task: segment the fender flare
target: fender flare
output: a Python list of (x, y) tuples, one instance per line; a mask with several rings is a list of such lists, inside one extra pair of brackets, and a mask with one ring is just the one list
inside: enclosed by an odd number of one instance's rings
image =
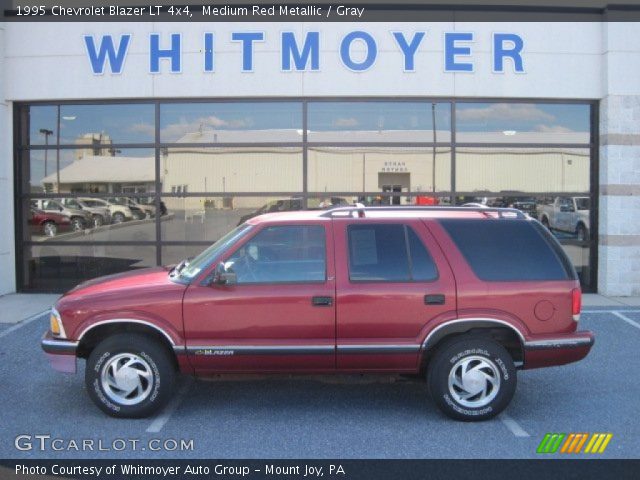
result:
[(519, 329), (512, 324), (506, 321), (492, 318), (465, 318), (447, 321), (432, 329), (422, 343), (420, 350), (422, 355), (435, 345), (446, 336), (457, 333), (462, 333), (474, 328), (492, 328), (490, 327), (507, 328), (516, 334), (519, 340), (521, 349), (523, 349), (526, 342), (524, 335)]

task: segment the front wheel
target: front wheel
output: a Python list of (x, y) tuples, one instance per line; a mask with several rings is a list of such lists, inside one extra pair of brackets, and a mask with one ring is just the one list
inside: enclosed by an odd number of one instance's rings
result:
[(85, 384), (90, 397), (99, 408), (111, 416), (123, 418), (139, 418), (148, 416), (160, 409), (170, 398), (175, 381), (176, 369), (169, 353), (163, 345), (142, 335), (134, 334), (119, 334), (107, 338), (95, 347), (88, 358), (85, 373)]
[(577, 240), (580, 242), (584, 242), (588, 239), (588, 235), (587, 230), (584, 224), (583, 225), (582, 223), (577, 226), (576, 233)]
[(510, 402), (514, 394), (517, 382), (515, 366), (512, 358), (502, 345), (490, 339), (478, 336), (464, 335), (447, 342), (440, 347), (430, 361), (427, 377), (428, 387), (434, 401), (441, 411), (453, 419), (467, 421), (479, 421), (489, 419), (500, 413)]
[(113, 223), (117, 224), (122, 223), (125, 221), (125, 216), (124, 214), (120, 212), (116, 212), (113, 216)]
[(79, 231), (84, 229), (84, 222), (81, 218), (75, 217), (74, 216), (71, 220), (71, 224), (73, 232), (74, 231)]

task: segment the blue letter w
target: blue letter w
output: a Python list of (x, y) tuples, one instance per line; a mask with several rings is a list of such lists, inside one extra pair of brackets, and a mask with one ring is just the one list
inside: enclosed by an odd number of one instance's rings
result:
[(85, 44), (93, 73), (99, 75), (104, 73), (106, 60), (108, 56), (112, 74), (121, 74), (131, 37), (130, 34), (121, 35), (119, 46), (116, 52), (112, 35), (106, 35), (103, 36), (98, 49), (97, 50), (93, 36), (84, 36)]

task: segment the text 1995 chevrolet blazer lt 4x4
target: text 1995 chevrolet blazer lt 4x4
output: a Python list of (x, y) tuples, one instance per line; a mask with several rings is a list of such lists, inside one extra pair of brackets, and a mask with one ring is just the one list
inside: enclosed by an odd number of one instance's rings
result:
[(432, 398), (443, 412), (458, 420), (483, 420), (498, 414), (509, 404), (516, 387), (516, 370), (566, 364), (586, 357), (595, 339), (591, 331), (576, 331), (581, 307), (581, 293), (576, 273), (559, 244), (540, 223), (515, 210), (435, 207), (342, 207), (331, 210), (274, 213), (252, 218), (216, 242), (197, 257), (172, 268), (154, 268), (89, 280), (64, 295), (51, 311), (51, 328), (41, 343), (55, 369), (75, 373), (77, 357), (86, 359), (85, 383), (91, 399), (106, 413), (119, 417), (146, 417), (165, 403), (171, 394), (177, 371), (198, 375), (229, 373), (384, 373), (425, 375)]

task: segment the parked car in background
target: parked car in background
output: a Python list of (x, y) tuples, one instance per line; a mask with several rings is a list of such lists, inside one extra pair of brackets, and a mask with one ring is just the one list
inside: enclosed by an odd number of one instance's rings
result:
[(49, 237), (53, 237), (60, 233), (68, 232), (72, 229), (70, 217), (59, 213), (47, 212), (33, 208), (30, 208), (30, 210), (27, 222), (29, 229), (31, 235), (43, 235)]
[(112, 221), (115, 225), (116, 224), (131, 220), (144, 218), (145, 214), (141, 210), (134, 207), (132, 208), (123, 203), (117, 203), (108, 199), (98, 198), (86, 198), (86, 197), (81, 199), (84, 201), (88, 201), (93, 205), (99, 205), (108, 209), (111, 215)]
[(590, 220), (590, 198), (586, 196), (560, 196), (555, 198), (552, 204), (540, 206), (539, 213), (539, 219), (543, 225), (552, 230), (556, 230), (575, 234), (577, 239), (582, 242), (589, 238)]
[[(194, 258), (172, 267), (156, 267), (85, 281), (58, 300), (51, 312), (50, 329), (40, 343), (55, 369), (74, 374), (78, 358), (86, 359), (85, 386), (92, 401), (107, 414), (117, 417), (141, 417), (153, 414), (173, 396), (177, 371), (203, 376), (246, 373), (368, 373), (421, 375), (425, 380), (434, 402), (448, 417), (474, 422), (496, 416), (508, 406), (516, 390), (517, 370), (562, 365), (580, 360), (588, 354), (595, 340), (591, 331), (578, 331), (582, 295), (576, 272), (557, 240), (540, 223), (513, 209), (438, 207), (354, 207), (323, 210), (272, 213), (249, 219)], [(572, 392), (564, 396), (570, 405)]]
[(532, 218), (536, 219), (538, 215), (537, 206), (537, 201), (535, 197), (527, 196), (517, 196), (508, 195), (499, 197), (490, 202), (490, 206), (501, 208), (511, 208), (516, 209), (528, 215)]
[(90, 212), (81, 209), (68, 207), (61, 202), (61, 200), (55, 199), (33, 199), (31, 202), (31, 207), (47, 212), (58, 213), (69, 217), (70, 218), (72, 230), (77, 231), (87, 228), (93, 227), (94, 223), (92, 215)]
[(242, 216), (237, 225), (241, 225), (251, 218), (267, 213), (268, 213), (303, 210), (304, 206), (304, 200), (301, 198), (295, 197), (293, 198), (276, 199), (268, 202), (253, 212)]
[(62, 198), (60, 203), (70, 208), (87, 211), (92, 214), (93, 226), (97, 227), (111, 223), (111, 213), (107, 207), (85, 200), (78, 198)]
[(139, 210), (143, 212), (147, 218), (151, 218), (155, 217), (156, 209), (154, 205), (147, 203), (143, 203), (136, 199), (129, 197), (115, 197), (108, 200), (116, 204), (128, 206), (133, 211)]

